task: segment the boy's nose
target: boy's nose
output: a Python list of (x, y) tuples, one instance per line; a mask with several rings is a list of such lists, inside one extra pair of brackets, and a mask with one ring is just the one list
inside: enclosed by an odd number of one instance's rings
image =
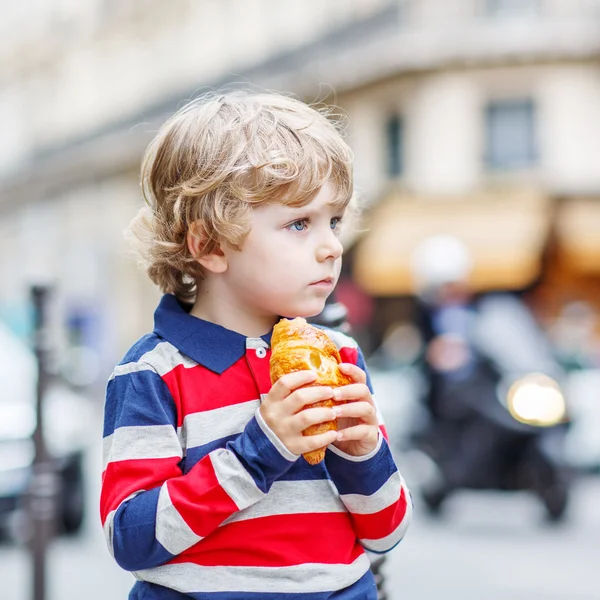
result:
[(317, 253), (317, 258), (319, 262), (323, 262), (329, 259), (337, 259), (343, 254), (343, 247), (337, 235), (333, 230), (330, 230), (318, 248)]

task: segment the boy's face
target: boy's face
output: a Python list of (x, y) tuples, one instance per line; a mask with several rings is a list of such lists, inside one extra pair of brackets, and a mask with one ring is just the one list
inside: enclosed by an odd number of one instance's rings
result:
[(339, 276), (343, 249), (339, 240), (340, 226), (343, 211), (331, 204), (334, 197), (333, 187), (326, 183), (307, 206), (294, 208), (279, 204), (265, 204), (253, 210), (251, 229), (240, 252), (224, 248), (228, 266), (224, 276), (230, 302), (238, 300), (244, 308), (261, 317), (283, 316), (290, 317), (300, 316), (307, 317), (320, 313), (327, 298), (334, 288)]

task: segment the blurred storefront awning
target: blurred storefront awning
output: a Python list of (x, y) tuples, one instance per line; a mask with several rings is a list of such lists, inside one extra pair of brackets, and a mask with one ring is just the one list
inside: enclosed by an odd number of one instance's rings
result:
[(372, 210), (367, 223), (368, 231), (357, 245), (353, 274), (356, 281), (367, 293), (376, 296), (393, 296), (414, 292), (410, 266), (412, 253), (417, 244), (429, 236), (443, 234), (457, 236), (471, 251), (474, 264), (471, 280), (472, 287), (478, 291), (494, 289), (521, 289), (532, 283), (540, 272), (542, 254), (549, 231), (551, 218), (549, 200), (539, 192), (523, 191), (473, 193), (467, 198), (431, 198), (392, 194), (385, 198)]
[(600, 274), (600, 198), (572, 198), (564, 203), (560, 208), (557, 215), (556, 228), (557, 237), (561, 256), (571, 268), (584, 274)]

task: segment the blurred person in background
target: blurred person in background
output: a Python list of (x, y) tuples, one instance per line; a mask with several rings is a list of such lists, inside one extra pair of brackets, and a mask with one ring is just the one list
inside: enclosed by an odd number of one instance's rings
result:
[(440, 236), (427, 239), (415, 249), (412, 263), (416, 287), (418, 291), (418, 323), (426, 344), (425, 362), (431, 375), (431, 386), (428, 403), (433, 415), (440, 416), (455, 408), (440, 406), (436, 388), (439, 380), (464, 380), (474, 371), (476, 359), (469, 347), (469, 342), (476, 314), (476, 309), (468, 282), (472, 266), (471, 258), (467, 249), (458, 239), (448, 236)]
[(425, 400), (431, 419), (421, 440), (440, 467), (437, 480), (424, 488), (424, 497), (430, 509), (437, 511), (451, 491), (461, 488), (533, 489), (540, 494), (550, 518), (558, 519), (563, 516), (567, 503), (567, 481), (563, 448), (565, 431), (566, 407), (558, 382), (562, 381), (562, 373), (548, 340), (527, 307), (515, 294), (474, 294), (468, 284), (473, 265), (469, 250), (458, 239), (451, 236), (434, 236), (423, 241), (415, 250), (412, 264), (418, 295), (418, 323), (425, 341), (424, 366), (428, 387)]
[[(252, 596), (277, 599), (297, 594), (307, 599), (377, 599), (377, 589), (365, 549), (386, 553), (402, 539), (412, 514), (412, 502), (378, 421), (362, 353), (352, 338), (331, 330), (344, 364), (340, 367), (355, 383), (342, 387), (306, 386), (316, 379), (312, 371), (290, 373), (272, 385), (269, 370), (271, 332), (281, 315), (308, 317), (321, 313), (340, 273), (342, 249), (338, 228), (353, 194), (351, 152), (327, 115), (284, 95), (238, 93), (206, 95), (178, 112), (161, 129), (145, 156), (142, 179), (148, 204), (131, 226), (147, 261), (149, 276), (165, 293), (155, 314), (155, 330), (134, 344), (109, 380), (105, 411), (105, 467), (102, 486), (101, 516), (109, 548), (121, 568), (135, 572), (137, 580), (130, 599), (181, 598), (191, 595), (244, 600)], [(339, 430), (303, 437), (307, 426), (338, 418)], [(328, 445), (325, 460), (311, 467), (299, 455)], [(351, 401), (331, 409), (309, 405), (332, 397)]]

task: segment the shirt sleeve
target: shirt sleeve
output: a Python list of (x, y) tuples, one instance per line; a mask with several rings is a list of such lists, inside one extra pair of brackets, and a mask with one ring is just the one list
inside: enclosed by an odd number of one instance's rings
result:
[[(380, 426), (378, 446), (368, 455), (357, 457), (346, 454), (333, 446), (329, 446), (326, 456), (326, 465), (332, 479), (338, 490), (341, 500), (351, 516), (355, 532), (360, 542), (367, 550), (377, 553), (386, 553), (401, 541), (411, 521), (413, 505), (409, 490), (396, 465), (388, 444), (387, 436), (381, 415), (378, 410)], [(373, 390), (371, 380), (361, 351), (355, 344), (339, 348), (343, 362), (353, 362), (367, 373), (367, 385), (373, 395)]]
[(110, 379), (107, 388), (104, 419), (103, 466), (100, 506), (102, 522), (109, 550), (122, 568), (133, 571), (149, 568), (165, 563), (206, 537), (231, 515), (252, 505), (265, 496), (274, 480), (286, 472), (297, 458), (287, 450), (268, 428), (257, 412), (237, 438), (226, 445), (209, 453), (184, 474), (182, 470), (183, 449), (178, 435), (176, 406), (167, 386), (158, 373), (149, 365), (142, 363), (131, 363), (117, 367)]

